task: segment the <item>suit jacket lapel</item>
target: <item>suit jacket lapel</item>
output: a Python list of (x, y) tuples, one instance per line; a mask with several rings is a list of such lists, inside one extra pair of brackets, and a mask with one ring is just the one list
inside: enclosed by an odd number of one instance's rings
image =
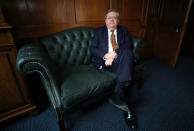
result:
[[(106, 26), (104, 27), (103, 36), (102, 38), (104, 42), (104, 48), (107, 53), (108, 51), (108, 30)], [(117, 41), (119, 46), (120, 46), (123, 40), (122, 33), (120, 26), (118, 26), (117, 29)]]
[(122, 32), (119, 26), (117, 28), (117, 41), (119, 46), (121, 44), (123, 39), (122, 36)]

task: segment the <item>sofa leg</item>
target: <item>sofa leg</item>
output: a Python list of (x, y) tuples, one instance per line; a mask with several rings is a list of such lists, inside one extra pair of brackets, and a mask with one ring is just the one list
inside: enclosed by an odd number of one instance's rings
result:
[(55, 112), (56, 110), (56, 113), (57, 119), (60, 131), (67, 131), (67, 128), (65, 127), (64, 120), (65, 120), (62, 112), (60, 111), (62, 110), (61, 107), (57, 107), (59, 108), (56, 108)]
[(61, 131), (68, 131), (65, 126), (64, 121), (64, 119), (62, 119), (58, 121), (59, 126), (60, 130)]

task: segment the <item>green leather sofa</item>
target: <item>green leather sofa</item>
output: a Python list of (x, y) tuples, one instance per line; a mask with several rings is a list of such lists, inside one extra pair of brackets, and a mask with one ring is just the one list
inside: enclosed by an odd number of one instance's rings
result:
[[(115, 74), (102, 70), (96, 70), (92, 67), (91, 62), (92, 57), (89, 49), (91, 42), (91, 38), (93, 37), (95, 29), (86, 27), (77, 27), (49, 35), (39, 38), (26, 40), (24, 44), (20, 47), (18, 51), (17, 60), (16, 64), (18, 71), (25, 75), (27, 74), (38, 73), (43, 84), (47, 95), (52, 106), (56, 114), (60, 127), (64, 127), (64, 117), (68, 114), (75, 111), (85, 107), (109, 95), (112, 91), (114, 87)], [(139, 73), (136, 76), (140, 73), (141, 75), (141, 66), (138, 54), (138, 49), (144, 45), (144, 40), (135, 36), (132, 36), (133, 46), (133, 52), (135, 57), (134, 62), (135, 64), (134, 71)]]

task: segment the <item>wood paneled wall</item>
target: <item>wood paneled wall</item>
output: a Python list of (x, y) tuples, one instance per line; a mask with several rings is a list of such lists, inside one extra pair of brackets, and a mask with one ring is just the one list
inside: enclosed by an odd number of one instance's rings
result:
[(14, 27), (15, 31), (14, 35), (16, 40), (17, 41), (27, 37), (37, 37), (56, 32), (69, 28), (81, 26), (98, 27), (104, 25), (104, 17), (108, 9), (117, 9), (120, 13), (120, 25), (128, 27), (130, 33), (143, 37), (148, 41), (145, 46), (142, 52), (148, 52), (145, 54), (151, 54), (152, 50), (152, 45), (151, 35), (145, 34), (151, 32), (147, 24), (149, 11), (149, 5), (151, 0), (54, 0), (56, 1), (50, 0), (4, 0), (3, 5), (3, 9), (7, 23), (8, 23)]

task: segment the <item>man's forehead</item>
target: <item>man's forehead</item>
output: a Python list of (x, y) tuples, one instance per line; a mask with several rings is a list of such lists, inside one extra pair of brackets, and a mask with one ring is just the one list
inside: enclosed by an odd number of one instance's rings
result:
[(116, 15), (116, 12), (109, 12), (107, 15), (107, 16), (111, 15), (112, 17), (112, 15)]

